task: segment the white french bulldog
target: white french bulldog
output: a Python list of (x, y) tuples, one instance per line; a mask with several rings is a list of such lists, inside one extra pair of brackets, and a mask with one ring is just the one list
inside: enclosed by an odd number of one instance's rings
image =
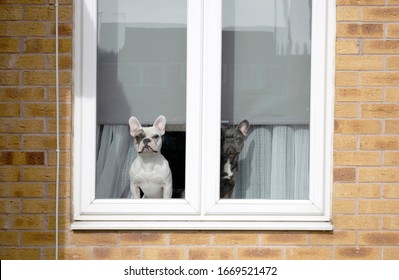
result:
[(162, 144), (162, 136), (165, 133), (166, 119), (162, 114), (155, 121), (152, 127), (147, 127), (143, 128), (138, 120), (133, 116), (129, 119), (130, 133), (134, 139), (134, 144), (138, 154), (137, 158), (132, 163), (129, 173), (130, 180), (131, 198), (137, 199), (141, 197), (140, 189), (144, 194), (143, 198), (161, 198), (168, 199), (172, 197), (173, 190), (172, 187), (172, 174), (168, 162), (160, 152)]

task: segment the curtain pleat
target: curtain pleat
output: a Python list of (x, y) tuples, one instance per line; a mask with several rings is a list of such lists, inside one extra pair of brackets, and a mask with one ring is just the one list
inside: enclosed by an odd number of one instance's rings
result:
[(295, 159), (296, 161), (294, 165), (295, 169), (295, 176), (296, 180), (294, 182), (294, 199), (309, 199), (309, 144), (310, 140), (309, 133), (309, 129), (304, 126), (298, 126), (295, 131)]

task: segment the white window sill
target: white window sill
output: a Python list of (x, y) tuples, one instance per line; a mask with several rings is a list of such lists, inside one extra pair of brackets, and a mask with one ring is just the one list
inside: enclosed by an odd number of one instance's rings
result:
[(285, 230), (283, 231), (292, 230), (315, 231), (329, 231), (333, 230), (333, 226), (331, 222), (320, 221), (308, 222), (283, 222), (273, 221), (269, 222), (249, 221), (242, 222), (214, 221), (198, 222), (174, 221), (100, 221), (75, 221), (72, 225), (72, 230)]

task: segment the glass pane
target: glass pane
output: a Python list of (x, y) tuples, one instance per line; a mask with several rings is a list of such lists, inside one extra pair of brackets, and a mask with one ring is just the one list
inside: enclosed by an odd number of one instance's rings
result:
[(222, 132), (221, 191), (221, 198), (282, 199), (308, 199), (309, 147), (311, 36), (311, 0), (223, 0), (222, 56)]
[[(131, 135), (129, 125), (130, 116), (134, 116), (142, 127), (152, 126), (159, 115), (164, 115), (166, 119), (166, 133), (162, 136), (160, 125), (155, 126), (162, 142), (162, 154), (167, 160), (172, 171), (173, 197), (180, 197), (184, 189), (185, 167), (186, 77), (187, 13), (187, 0), (98, 0), (97, 81), (97, 122), (98, 126), (97, 147), (96, 198), (134, 198), (129, 186), (130, 180), (129, 171), (134, 160), (142, 155), (143, 150), (136, 151), (135, 143), (139, 144), (140, 139)], [(140, 186), (140, 197), (146, 194), (145, 188), (162, 184), (154, 178), (148, 178), (156, 181), (147, 186)], [(161, 192), (147, 190), (146, 198), (157, 198)], [(159, 142), (149, 135), (140, 135), (153, 141), (154, 145)], [(145, 145), (144, 151), (150, 151), (149, 144)], [(139, 130), (132, 133), (138, 134)]]

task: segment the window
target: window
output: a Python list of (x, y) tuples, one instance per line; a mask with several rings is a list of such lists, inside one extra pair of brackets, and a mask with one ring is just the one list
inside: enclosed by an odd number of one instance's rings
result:
[[(332, 116), (334, 33), (334, 1), (320, 0), (166, 0), (97, 0), (85, 0), (77, 4), (75, 15), (74, 90), (75, 98), (74, 131), (74, 229), (278, 229), (331, 230), (330, 217)], [(169, 162), (173, 176), (173, 195), (171, 199), (131, 199), (128, 174), (132, 162), (137, 156), (128, 127), (128, 120), (133, 114), (144, 125), (151, 125), (160, 114), (167, 116), (166, 132), (163, 138), (162, 153)], [(245, 137), (238, 139), (244, 143), (242, 151), (234, 160), (239, 170), (231, 194), (221, 198), (224, 171), (228, 175), (232, 161), (221, 159), (221, 140), (228, 137), (220, 132), (235, 126), (245, 119), (250, 125)]]

